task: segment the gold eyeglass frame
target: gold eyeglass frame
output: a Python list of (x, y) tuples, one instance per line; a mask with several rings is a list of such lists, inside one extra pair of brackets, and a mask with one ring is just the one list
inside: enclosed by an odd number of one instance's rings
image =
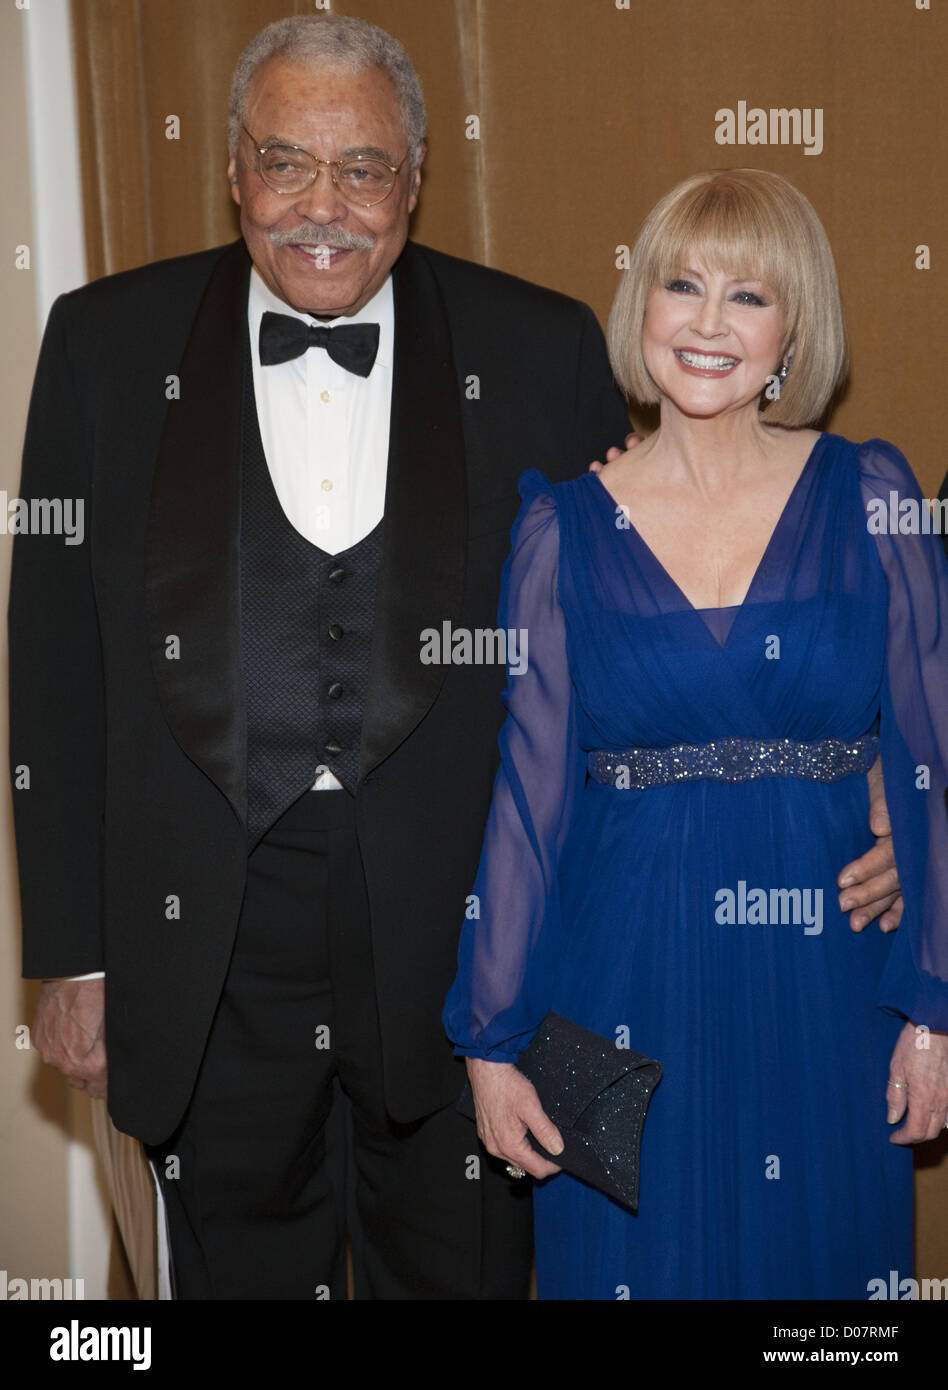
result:
[[(319, 173), (320, 164), (329, 169), (333, 185), (344, 200), (351, 205), (368, 208), (378, 206), (390, 196), (394, 189), (398, 173), (410, 157), (407, 153), (399, 165), (393, 166), (378, 156), (355, 156), (339, 161), (326, 161), (300, 146), (277, 143), (260, 147), (245, 126), (240, 127), (249, 138), (258, 157), (256, 171), (267, 187), (281, 196), (297, 196), (314, 183)], [(380, 198), (371, 202), (356, 202), (339, 186), (338, 173), (344, 165), (356, 165), (370, 161), (384, 165), (393, 175), (392, 184)], [(308, 183), (298, 190), (277, 189), (265, 176), (260, 162), (265, 154), (274, 149), (283, 149), (305, 155), (315, 163)]]

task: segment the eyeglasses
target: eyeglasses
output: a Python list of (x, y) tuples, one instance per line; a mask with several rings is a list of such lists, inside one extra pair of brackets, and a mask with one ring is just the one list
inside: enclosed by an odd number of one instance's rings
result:
[(399, 165), (393, 166), (375, 156), (355, 156), (339, 161), (325, 161), (297, 146), (274, 144), (260, 147), (246, 127), (241, 127), (253, 144), (257, 157), (257, 171), (266, 185), (278, 194), (289, 195), (300, 193), (316, 180), (321, 165), (329, 169), (334, 186), (344, 200), (352, 206), (371, 207), (383, 201), (392, 191), (398, 173), (408, 158), (407, 154)]

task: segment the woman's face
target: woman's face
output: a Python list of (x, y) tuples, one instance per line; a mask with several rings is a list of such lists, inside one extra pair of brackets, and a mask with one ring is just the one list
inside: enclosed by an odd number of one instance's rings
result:
[(649, 292), (642, 341), (644, 360), (664, 402), (670, 401), (685, 414), (703, 419), (753, 406), (756, 413), (758, 399), (769, 377), (777, 370), (786, 322), (772, 289), (759, 280), (733, 278), (709, 269), (692, 256), (676, 277)]

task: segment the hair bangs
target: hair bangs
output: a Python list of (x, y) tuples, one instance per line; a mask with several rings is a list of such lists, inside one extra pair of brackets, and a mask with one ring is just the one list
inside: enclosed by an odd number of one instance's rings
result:
[(745, 191), (728, 184), (709, 182), (695, 188), (691, 197), (669, 207), (657, 226), (653, 244), (649, 278), (651, 287), (665, 283), (688, 269), (697, 269), (698, 262), (708, 270), (741, 279), (758, 280), (768, 286), (785, 309), (789, 307), (791, 275), (786, 258), (780, 254), (781, 240), (772, 234), (766, 210), (754, 205), (756, 200), (740, 195)]

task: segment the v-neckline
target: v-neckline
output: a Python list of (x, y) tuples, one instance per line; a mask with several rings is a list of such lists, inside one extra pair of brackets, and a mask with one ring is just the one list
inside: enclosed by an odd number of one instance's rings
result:
[[(778, 517), (741, 601), (737, 604), (708, 607), (697, 607), (669, 572), (631, 520), (626, 515), (626, 524), (616, 530), (632, 534), (666, 582), (682, 599), (687, 611), (698, 616), (718, 647), (725, 647), (738, 617), (748, 604), (786, 521), (808, 475), (821, 445), (828, 436), (824, 430), (815, 440)], [(724, 642), (719, 641), (702, 614), (731, 612), (735, 614)], [(596, 472), (586, 475), (595, 478), (597, 490), (610, 509), (610, 514), (614, 517), (616, 508), (621, 506)]]

